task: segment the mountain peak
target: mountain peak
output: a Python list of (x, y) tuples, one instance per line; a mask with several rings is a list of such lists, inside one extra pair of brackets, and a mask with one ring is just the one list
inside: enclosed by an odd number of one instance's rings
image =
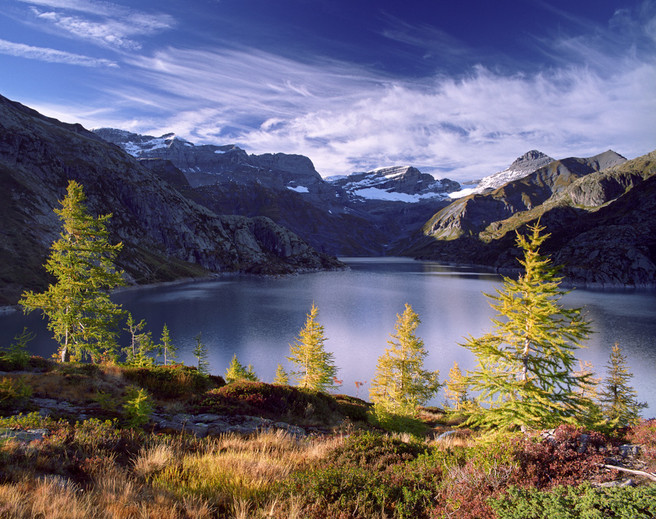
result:
[(508, 169), (525, 169), (527, 166), (532, 167), (536, 162), (542, 165), (546, 165), (548, 163), (553, 161), (554, 159), (545, 154), (538, 150), (530, 150), (518, 158), (512, 163)]

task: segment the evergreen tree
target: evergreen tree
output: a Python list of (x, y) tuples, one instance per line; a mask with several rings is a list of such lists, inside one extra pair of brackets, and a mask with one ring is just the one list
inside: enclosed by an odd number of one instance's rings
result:
[(130, 334), (130, 345), (123, 350), (126, 354), (126, 364), (137, 367), (145, 367), (154, 365), (154, 360), (149, 354), (157, 348), (153, 341), (151, 332), (144, 331), (147, 325), (146, 321), (142, 319), (139, 323), (135, 323), (132, 314), (127, 312), (126, 326), (125, 330)]
[(469, 376), (470, 388), (480, 392), (479, 401), (483, 406), (476, 409), (468, 421), (468, 425), (477, 425), (487, 428), (510, 429), (516, 427), (542, 428), (555, 426), (563, 422), (580, 423), (589, 417), (591, 402), (577, 391), (589, 381), (589, 374), (577, 375), (572, 372), (576, 361), (574, 353), (590, 333), (589, 324), (582, 318), (580, 309), (565, 309), (559, 301), (565, 293), (559, 288), (561, 280), (548, 258), (540, 255), (539, 247), (549, 235), (540, 235), (543, 228), (536, 224), (528, 228), (532, 232), (527, 238), (518, 234), (517, 244), (525, 253), (520, 263), (525, 270), (518, 280), (505, 278), (503, 288), (494, 295), (487, 295), (493, 301), (492, 306), (498, 313), (498, 318), (493, 319), (494, 330), (479, 338), (469, 337), (465, 345), (477, 356), (477, 369)]
[(159, 354), (163, 355), (164, 361), (164, 365), (168, 365), (169, 361), (175, 360), (177, 358), (176, 354), (177, 350), (176, 346), (172, 344), (168, 327), (167, 327), (166, 322), (163, 326), (161, 335), (160, 342), (158, 346)]
[(252, 381), (257, 381), (259, 380), (254, 372), (252, 364), (246, 368), (238, 361), (236, 353), (234, 354), (230, 364), (225, 375), (225, 382), (230, 383), (241, 380)]
[(296, 339), (294, 344), (290, 344), (290, 355), (288, 359), (297, 366), (297, 370), (291, 373), (298, 378), (298, 386), (319, 391), (324, 391), (335, 386), (334, 382), (337, 372), (333, 359), (333, 354), (325, 351), (324, 343), (326, 339), (324, 335), (324, 327), (317, 322), (318, 309), (313, 302), (305, 324)]
[(445, 394), (445, 398), (452, 404), (452, 408), (457, 411), (461, 409), (464, 403), (468, 401), (468, 386), (466, 378), (461, 371), (457, 362), (455, 362), (449, 373), (449, 377), (446, 382)]
[(197, 371), (202, 374), (207, 375), (209, 374), (209, 362), (207, 361), (208, 353), (207, 347), (205, 345), (202, 341), (202, 333), (200, 333), (194, 337), (196, 344), (193, 351), (193, 355), (197, 360)]
[(633, 387), (628, 384), (633, 375), (628, 370), (626, 363), (626, 357), (622, 352), (619, 344), (615, 344), (612, 348), (608, 364), (606, 365), (607, 375), (599, 395), (603, 416), (612, 424), (618, 426), (634, 425), (640, 420), (640, 410), (647, 407), (647, 403), (638, 403), (637, 394)]
[(111, 214), (95, 218), (88, 213), (85, 203), (86, 199), (81, 185), (74, 181), (69, 181), (66, 197), (61, 202), (62, 208), (54, 210), (62, 221), (63, 229), (58, 240), (53, 243), (45, 268), (57, 280), (43, 293), (24, 292), (20, 303), (26, 312), (38, 309), (48, 318), (48, 327), (58, 344), (61, 362), (67, 361), (71, 357), (79, 360), (88, 356), (94, 361), (99, 361), (105, 356), (115, 357), (117, 345), (116, 341), (118, 324), (123, 312), (120, 307), (109, 299), (110, 290), (125, 284), (120, 271), (116, 270), (114, 262), (123, 244), (111, 245), (106, 227)]
[(287, 373), (281, 364), (278, 364), (274, 379), (272, 384), (283, 385), (289, 385), (289, 378)]
[(397, 321), (392, 339), (388, 343), (391, 347), (386, 349), (384, 354), (378, 359), (376, 373), (371, 383), (370, 398), (377, 409), (387, 413), (403, 416), (414, 416), (418, 408), (437, 392), (440, 386), (438, 379), (439, 372), (424, 371), (423, 364), (427, 354), (422, 340), (415, 335), (416, 329), (420, 323), (420, 319), (407, 302), (402, 316), (397, 315)]

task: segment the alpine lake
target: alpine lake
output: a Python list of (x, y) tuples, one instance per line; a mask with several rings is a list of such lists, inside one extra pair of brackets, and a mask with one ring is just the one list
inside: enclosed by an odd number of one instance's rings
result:
[[(458, 267), (434, 262), (389, 258), (342, 258), (350, 270), (311, 273), (283, 277), (224, 276), (213, 279), (126, 289), (117, 292), (112, 298), (132, 313), (136, 321), (145, 319), (154, 339), (158, 341), (164, 322), (169, 327), (173, 343), (178, 347), (178, 360), (190, 365), (196, 363), (192, 352), (199, 332), (209, 352), (210, 372), (223, 375), (233, 355), (244, 365), (251, 364), (259, 378), (266, 382), (272, 381), (279, 362), (289, 373), (293, 368), (286, 357), (314, 302), (319, 309), (318, 320), (324, 327), (326, 350), (333, 353), (341, 386), (336, 392), (368, 399), (369, 385), (374, 374), (378, 357), (384, 353), (399, 314), (403, 312), (405, 303), (410, 303), (422, 322), (417, 331), (428, 352), (424, 368), (440, 371), (440, 381), (445, 381), (455, 360), (463, 370), (475, 368), (475, 357), (462, 345), (468, 336), (477, 337), (491, 330), (495, 314), (485, 293), (492, 294), (502, 286), (502, 277), (479, 268)], [(591, 362), (597, 377), (604, 377), (611, 349), (615, 343), (620, 344), (634, 378), (630, 381), (638, 393), (638, 400), (650, 404), (643, 417), (656, 416), (656, 291), (631, 289), (574, 289), (561, 300), (566, 307), (582, 309), (594, 332), (577, 353), (577, 359)], [(28, 345), (33, 353), (49, 358), (57, 349), (38, 311), (25, 316), (20, 310), (0, 312), (0, 344), (7, 345), (26, 325), (37, 337)], [(441, 406), (444, 400), (442, 391), (428, 404)], [(122, 335), (122, 345), (127, 343), (127, 335)]]

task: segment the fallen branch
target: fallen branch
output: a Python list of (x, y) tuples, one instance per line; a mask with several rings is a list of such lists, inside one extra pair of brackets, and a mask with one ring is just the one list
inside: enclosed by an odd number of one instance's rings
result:
[(652, 481), (656, 481), (656, 474), (649, 473), (644, 471), (629, 469), (622, 467), (606, 464), (601, 465), (605, 468), (627, 472), (633, 474), (651, 479)]

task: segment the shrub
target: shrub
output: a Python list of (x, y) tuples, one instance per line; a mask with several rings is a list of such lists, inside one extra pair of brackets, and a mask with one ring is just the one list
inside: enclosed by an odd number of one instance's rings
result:
[(553, 438), (541, 439), (522, 438), (518, 446), (517, 457), (519, 468), (515, 475), (516, 483), (523, 486), (530, 485), (540, 489), (548, 489), (560, 485), (577, 485), (589, 480), (607, 481), (615, 476), (600, 469), (606, 457), (615, 452), (615, 448), (605, 436), (597, 432), (585, 433), (582, 429), (569, 425), (561, 425), (555, 430)]
[(128, 367), (123, 369), (124, 376), (130, 382), (146, 389), (155, 396), (161, 398), (172, 398), (189, 397), (201, 394), (223, 381), (214, 377), (209, 377), (199, 372), (195, 368), (184, 366), (180, 364), (140, 368)]
[(408, 443), (379, 434), (363, 433), (353, 435), (321, 461), (320, 465), (296, 472), (284, 485), (283, 491), (302, 500), (306, 512), (313, 517), (379, 517), (383, 515), (400, 518), (411, 517), (425, 517), (442, 472), (433, 465), (419, 461), (419, 456), (427, 452), (427, 446), (416, 441)]
[(651, 419), (649, 420), (644, 420), (629, 430), (627, 437), (631, 442), (639, 444), (642, 446), (643, 456), (648, 464), (648, 469), (652, 470), (656, 469), (656, 419)]
[(377, 405), (368, 414), (370, 423), (383, 429), (390, 432), (409, 433), (418, 436), (423, 436), (427, 431), (427, 426), (420, 420), (408, 415), (402, 415), (389, 412), (382, 406)]
[(123, 408), (127, 423), (131, 427), (136, 428), (144, 426), (150, 419), (153, 409), (150, 397), (147, 391), (142, 388), (132, 387), (128, 389), (126, 396), (126, 401)]
[(0, 418), (0, 427), (12, 429), (37, 429), (41, 428), (48, 429), (65, 425), (67, 423), (63, 421), (56, 421), (47, 416), (43, 416), (37, 412), (32, 412), (25, 414), (19, 414), (3, 418)]
[(313, 390), (241, 380), (207, 392), (197, 405), (202, 411), (216, 412), (220, 414), (251, 414), (275, 419), (283, 417), (286, 421), (302, 424), (336, 424), (344, 418), (334, 397)]
[(0, 380), (0, 411), (23, 409), (32, 394), (32, 388), (20, 377), (3, 377)]
[(0, 350), (0, 361), (4, 370), (18, 370), (25, 369), (28, 365), (31, 357), (27, 349), (27, 344), (36, 336), (25, 328), (20, 334), (14, 337), (14, 341), (7, 347)]
[(542, 491), (533, 488), (525, 489), (514, 487), (509, 488), (506, 493), (490, 501), (490, 506), (496, 511), (498, 519), (575, 519), (579, 518), (620, 519), (647, 519), (656, 517), (656, 486), (608, 488), (592, 488), (588, 483), (579, 487), (556, 487), (550, 491)]

